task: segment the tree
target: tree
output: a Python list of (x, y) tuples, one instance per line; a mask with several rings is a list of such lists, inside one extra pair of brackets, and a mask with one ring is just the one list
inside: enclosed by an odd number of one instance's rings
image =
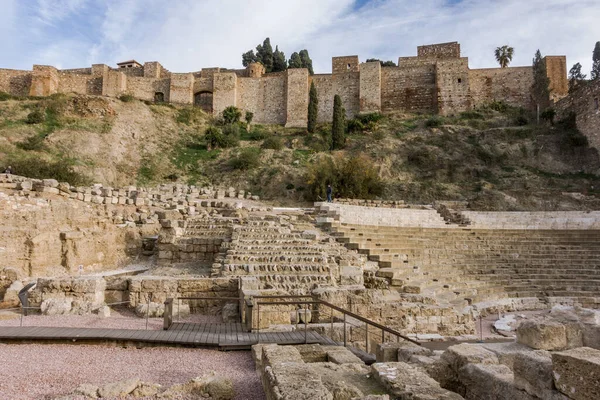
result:
[(501, 68), (505, 68), (509, 65), (513, 58), (514, 52), (514, 48), (506, 45), (504, 45), (504, 46), (496, 48), (495, 53), (495, 57), (498, 63), (500, 64)]
[(303, 68), (307, 68), (309, 72), (310, 75), (314, 75), (313, 64), (312, 66), (312, 61), (309, 55), (308, 50), (304, 49), (305, 50), (301, 50), (299, 54)]
[(333, 115), (332, 130), (332, 141), (331, 150), (334, 150), (343, 148), (345, 144), (345, 130), (346, 128), (345, 113), (340, 96), (335, 94), (334, 101)]
[(302, 61), (298, 52), (293, 52), (288, 62), (288, 65), (290, 69), (297, 68), (303, 68)]
[(547, 71), (545, 63), (542, 58), (540, 50), (538, 49), (533, 60), (533, 83), (531, 89), (532, 98), (536, 103), (538, 115), (538, 123), (539, 121), (539, 116), (540, 108), (542, 108), (548, 103), (550, 92), (549, 86), (550, 80), (547, 75)]
[(287, 68), (287, 64), (286, 60), (285, 55), (282, 51), (279, 51), (278, 46), (276, 46), (276, 50), (273, 54), (273, 67), (272, 72), (278, 72), (285, 71)]
[(258, 60), (253, 50), (249, 50), (248, 52), (242, 54), (242, 63), (244, 67), (247, 67), (249, 64), (257, 62)]
[(600, 41), (596, 43), (593, 54), (593, 61), (591, 74), (591, 78), (592, 80), (596, 80), (600, 79)]
[(384, 67), (394, 67), (398, 66), (392, 61), (382, 61), (378, 59), (372, 58), (371, 59), (367, 59), (366, 62), (380, 62), (381, 66)]
[(314, 81), (311, 84), (309, 94), (308, 117), (307, 129), (309, 133), (314, 133), (316, 129), (318, 112), (318, 96)]
[(266, 38), (261, 46), (260, 44), (256, 47), (258, 61), (263, 64), (267, 73), (272, 72), (273, 68), (273, 50), (270, 42), (270, 38)]
[(582, 73), (581, 68), (582, 70), (582, 66), (580, 63), (576, 63), (569, 71), (569, 93), (573, 93), (576, 89), (585, 83), (586, 75)]

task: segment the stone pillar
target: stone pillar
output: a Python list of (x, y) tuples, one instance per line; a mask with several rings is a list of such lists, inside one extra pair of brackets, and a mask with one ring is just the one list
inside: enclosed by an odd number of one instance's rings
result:
[(194, 78), (193, 74), (189, 73), (172, 73), (170, 83), (170, 103), (193, 104), (193, 94)]
[(309, 87), (308, 82), (308, 70), (304, 68), (297, 69), (289, 69), (285, 72), (287, 76), (286, 83), (286, 127), (294, 127), (305, 128), (307, 125), (308, 101), (309, 103), (308, 94)]
[(362, 113), (377, 112), (381, 110), (381, 63), (378, 61), (360, 64), (360, 112)]
[(226, 108), (230, 106), (236, 106), (237, 88), (237, 75), (233, 72), (224, 72), (220, 73), (215, 73), (214, 76), (213, 108), (213, 115), (218, 115)]
[(53, 66), (34, 65), (33, 69), (31, 86), (29, 96), (49, 96), (58, 92), (59, 84), (58, 70)]

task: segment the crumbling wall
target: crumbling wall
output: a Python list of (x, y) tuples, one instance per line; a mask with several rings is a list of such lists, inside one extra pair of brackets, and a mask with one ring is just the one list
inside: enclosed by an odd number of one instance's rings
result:
[(154, 101), (155, 93), (160, 92), (164, 94), (165, 101), (169, 101), (170, 79), (156, 79), (141, 77), (127, 77), (127, 92), (137, 98), (148, 101)]
[(554, 106), (560, 119), (566, 117), (569, 112), (574, 112), (576, 115), (576, 121), (578, 129), (587, 137), (591, 146), (600, 149), (600, 81), (590, 82), (590, 83), (584, 87), (579, 89), (574, 93), (563, 99)]
[(7, 69), (0, 69), (0, 91), (3, 92), (18, 96), (28, 96), (31, 84), (32, 76), (32, 72), (28, 71)]
[(472, 107), (477, 107), (497, 101), (501, 101), (514, 106), (529, 109), (532, 107), (531, 98), (529, 89), (533, 83), (533, 72), (531, 67), (512, 67), (510, 68), (474, 69), (469, 71), (469, 79), (471, 102)]

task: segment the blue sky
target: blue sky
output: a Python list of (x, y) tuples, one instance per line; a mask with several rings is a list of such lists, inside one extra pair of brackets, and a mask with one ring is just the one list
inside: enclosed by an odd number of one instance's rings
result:
[(539, 48), (544, 55), (568, 55), (568, 68), (576, 62), (581, 62), (585, 73), (589, 72), (594, 44), (600, 40), (600, 1), (595, 0), (216, 0), (37, 0), (0, 0), (0, 35), (5, 39), (0, 42), (0, 68), (31, 69), (33, 64), (48, 64), (63, 68), (87, 67), (94, 63), (105, 63), (114, 66), (117, 62), (134, 58), (140, 61), (159, 61), (169, 70), (177, 72), (197, 71), (204, 67), (218, 66), (230, 68), (241, 68), (241, 54), (254, 47), (267, 36), (289, 56), (292, 52), (307, 48), (311, 55), (317, 72), (327, 73), (331, 71), (331, 57), (341, 55), (359, 55), (361, 61), (372, 58), (397, 61), (398, 57), (416, 55), (417, 45), (453, 41), (460, 41), (464, 57), (468, 55), (471, 68), (495, 67), (494, 48), (506, 44), (515, 47), (514, 65), (530, 65), (535, 50)]

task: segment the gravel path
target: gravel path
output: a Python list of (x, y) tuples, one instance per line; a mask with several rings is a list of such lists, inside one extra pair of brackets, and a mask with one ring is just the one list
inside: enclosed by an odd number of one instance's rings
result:
[[(213, 371), (232, 380), (238, 400), (261, 400), (265, 398), (260, 380), (255, 371), (255, 366), (250, 352), (221, 352), (217, 350), (158, 347), (136, 349), (111, 346), (65, 345), (12, 345), (0, 344), (0, 399), (21, 400), (37, 400), (67, 394), (83, 383), (99, 385), (134, 378), (167, 386), (186, 382), (191, 379)], [(57, 326), (128, 329), (145, 329), (145, 319), (137, 318), (129, 311), (123, 310), (104, 319), (93, 316), (29, 316), (24, 319), (24, 326)], [(193, 315), (184, 320), (191, 322), (217, 322), (218, 318), (209, 316)], [(0, 319), (0, 326), (19, 326), (19, 318)], [(162, 329), (162, 319), (153, 318), (149, 320), (149, 329)]]

